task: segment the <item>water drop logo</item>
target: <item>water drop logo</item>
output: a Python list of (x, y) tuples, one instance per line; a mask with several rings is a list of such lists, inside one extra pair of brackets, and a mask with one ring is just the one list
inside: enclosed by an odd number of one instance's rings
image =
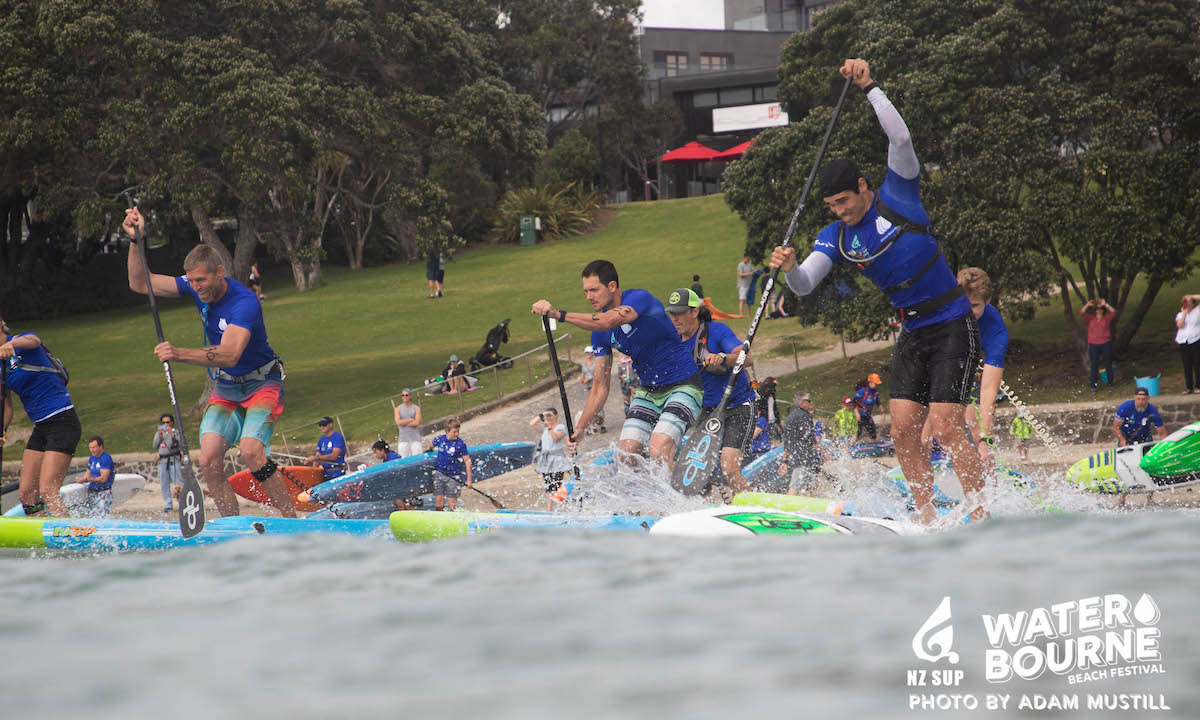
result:
[(219, 329), (223, 332), (228, 328), (228, 324), (225, 318), (220, 318), (218, 324)]
[(1144, 625), (1149, 626), (1157, 624), (1161, 616), (1159, 608), (1151, 596), (1144, 593), (1135, 605), (1133, 613), (1136, 620)]
[(959, 654), (951, 650), (953, 642), (953, 627), (951, 623), (951, 596), (945, 596), (941, 602), (913, 637), (912, 648), (917, 658), (930, 662), (937, 662), (943, 658), (948, 659), (951, 664), (958, 664)]

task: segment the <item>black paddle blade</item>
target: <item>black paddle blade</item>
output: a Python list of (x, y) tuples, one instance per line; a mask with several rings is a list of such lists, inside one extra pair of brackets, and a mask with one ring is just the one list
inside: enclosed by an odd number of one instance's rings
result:
[(191, 538), (201, 533), (205, 527), (204, 493), (192, 472), (185, 472), (183, 477), (182, 496), (179, 505), (179, 522), (183, 538)]
[(671, 487), (684, 495), (692, 496), (702, 494), (707, 488), (709, 484), (708, 480), (715, 469), (719, 467), (721, 444), (724, 425), (723, 414), (716, 414), (704, 421), (701, 427), (694, 431), (685, 444), (671, 474)]

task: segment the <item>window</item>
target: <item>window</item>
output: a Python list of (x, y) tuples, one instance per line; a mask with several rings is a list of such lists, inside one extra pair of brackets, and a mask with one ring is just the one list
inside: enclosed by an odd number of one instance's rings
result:
[(718, 96), (717, 91), (704, 91), (702, 92), (696, 92), (693, 96), (693, 106), (697, 108), (714, 107), (718, 106)]
[(701, 54), (699, 68), (700, 72), (716, 72), (733, 69), (733, 56), (729, 54)]
[(654, 51), (654, 65), (652, 77), (673, 77), (687, 73), (688, 67), (688, 56), (686, 52), (680, 51)]
[(732, 106), (752, 104), (754, 100), (752, 88), (746, 87), (744, 88), (721, 89), (720, 94), (720, 102), (721, 106)]
[(760, 86), (754, 88), (754, 102), (758, 103), (769, 102), (773, 102), (777, 100), (777, 85), (770, 85), (768, 86)]

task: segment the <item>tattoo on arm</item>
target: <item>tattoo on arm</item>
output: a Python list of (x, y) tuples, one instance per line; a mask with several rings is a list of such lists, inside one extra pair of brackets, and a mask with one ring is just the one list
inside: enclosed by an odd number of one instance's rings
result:
[(219, 348), (215, 346), (203, 349), (206, 354), (206, 359), (210, 362), (215, 362), (217, 357), (217, 352)]
[(623, 318), (632, 312), (632, 308), (628, 306), (622, 306), (617, 309), (618, 314)]
[(596, 321), (598, 321), (600, 317), (598, 313), (593, 313), (591, 316), (591, 320), (595, 322)]

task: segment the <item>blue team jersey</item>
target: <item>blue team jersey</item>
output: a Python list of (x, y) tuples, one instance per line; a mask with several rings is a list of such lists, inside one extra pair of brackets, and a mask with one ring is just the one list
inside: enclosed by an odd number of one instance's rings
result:
[[(723, 323), (710, 321), (706, 344), (709, 353), (723, 352), (734, 357), (734, 352), (744, 344), (739, 340), (731, 329)], [(717, 375), (701, 371), (702, 388), (704, 392), (702, 406), (706, 408), (714, 408), (719, 404), (728, 380), (728, 374)], [(728, 406), (732, 407), (751, 402), (754, 398), (754, 393), (750, 386), (745, 372), (740, 372), (735, 383)], [(692, 337), (682, 342), (688, 353), (695, 359), (695, 347), (701, 333), (698, 329)], [(698, 368), (703, 366), (697, 363)]]
[(620, 304), (634, 309), (639, 315), (636, 319), (610, 331), (594, 331), (590, 338), (597, 358), (611, 355), (611, 349), (615, 349), (631, 357), (634, 369), (644, 387), (653, 388), (679, 383), (696, 375), (696, 367), (692, 355), (680, 341), (679, 335), (660, 302), (648, 292), (638, 289), (627, 289), (622, 292)]
[[(886, 252), (859, 270), (881, 290), (909, 280), (940, 250), (933, 235), (909, 232), (902, 235)], [(853, 257), (870, 257), (898, 232), (898, 228), (879, 215), (874, 202), (860, 222), (845, 229), (846, 252)], [(943, 257), (917, 280), (912, 287), (885, 294), (894, 308), (910, 308), (923, 301), (936, 298), (958, 285), (956, 277)], [(889, 168), (885, 180), (875, 199), (882, 197), (887, 205), (912, 222), (928, 226), (929, 218), (920, 201), (918, 178), (904, 179)], [(963, 296), (929, 313), (905, 322), (904, 327), (911, 330), (961, 317), (970, 311), (970, 302)], [(849, 262), (837, 249), (840, 221), (836, 221), (820, 231), (813, 250), (827, 255), (834, 263)]]
[[(50, 368), (50, 363), (43, 348), (40, 346), (33, 349), (15, 349), (15, 355), (7, 360), (7, 385), (19, 398), (30, 421), (36, 423), (72, 408), (73, 403), (67, 390), (56, 373), (41, 371), (32, 368)], [(34, 335), (33, 333), (22, 333), (15, 335), (6, 335), (5, 343), (17, 337)]]
[(1136, 442), (1146, 442), (1153, 439), (1151, 424), (1155, 427), (1163, 427), (1163, 422), (1156, 408), (1151, 404), (1147, 404), (1146, 410), (1138, 412), (1134, 400), (1128, 400), (1121, 404), (1114, 415), (1121, 423), (1120, 429), (1127, 441)]
[(328, 436), (323, 436), (318, 439), (317, 449), (320, 454), (329, 454), (335, 448), (340, 448), (342, 452), (337, 461), (322, 461), (322, 466), (324, 470), (326, 480), (345, 475), (347, 448), (344, 436), (336, 431)]
[(99, 457), (93, 456), (89, 456), (88, 463), (89, 474), (91, 478), (99, 478), (102, 470), (110, 470), (107, 480), (103, 483), (92, 481), (88, 482), (88, 487), (89, 491), (99, 491), (111, 489), (115, 476), (115, 467), (114, 462), (110, 454), (103, 451)]
[(389, 462), (393, 460), (401, 459), (400, 455), (393, 451), (389, 450), (386, 454), (385, 458), (382, 462)]
[(238, 362), (234, 366), (221, 368), (231, 376), (243, 376), (270, 362), (277, 356), (268, 343), (261, 305), (255, 293), (232, 278), (226, 278), (227, 288), (223, 296), (215, 303), (207, 304), (201, 301), (184, 275), (175, 278), (179, 295), (193, 299), (205, 323), (205, 346), (220, 345), (225, 329), (231, 324), (250, 331), (250, 339)]
[(770, 450), (770, 438), (768, 430), (768, 422), (766, 417), (760, 416), (756, 419), (756, 427), (761, 429), (760, 433), (752, 439), (751, 446), (751, 451), (755, 453), (760, 453)]
[(985, 364), (1002, 369), (1004, 368), (1004, 358), (1006, 353), (1009, 337), (1003, 318), (994, 306), (987, 304), (979, 321), (979, 327), (982, 347), (984, 351)]
[(880, 403), (880, 395), (878, 391), (866, 386), (856, 390), (855, 396), (859, 418), (865, 418), (870, 416), (874, 407)]
[(462, 475), (464, 471), (463, 458), (469, 456), (468, 447), (461, 437), (451, 441), (443, 434), (434, 438), (431, 442), (436, 453), (435, 469), (449, 476), (456, 477)]

